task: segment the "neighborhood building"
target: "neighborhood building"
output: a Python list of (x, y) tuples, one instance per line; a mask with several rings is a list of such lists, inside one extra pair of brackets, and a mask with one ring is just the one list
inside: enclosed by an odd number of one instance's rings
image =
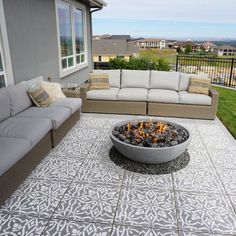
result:
[(139, 39), (135, 40), (135, 44), (138, 46), (140, 47), (138, 48), (145, 49), (165, 49), (165, 40), (161, 39), (151, 38), (147, 38), (143, 39)]
[(233, 47), (229, 45), (222, 45), (224, 46), (214, 47), (213, 49), (214, 53), (218, 55), (219, 56), (236, 56), (236, 47)]
[(213, 43), (209, 42), (204, 42), (206, 43), (202, 43), (201, 46), (205, 51), (206, 52), (213, 53), (214, 52), (214, 48), (217, 46)]
[(131, 57), (137, 57), (139, 54), (139, 47), (135, 45), (134, 41), (130, 41), (127, 37), (109, 37), (111, 38), (94, 39), (93, 42), (93, 61), (96, 62), (109, 62), (111, 58), (112, 59), (116, 58), (117, 57), (123, 58), (128, 61)]
[(92, 35), (91, 18), (93, 11), (102, 9), (107, 4), (101, 0), (68, 0), (64, 1), (60, 0), (26, 0), (22, 1), (16, 0), (0, 0), (0, 83), (1, 87), (14, 84), (24, 80), (28, 80), (37, 76), (42, 75), (46, 78), (51, 77), (54, 81), (63, 82), (72, 82), (81, 83), (87, 80), (89, 72), (93, 69), (92, 56)]

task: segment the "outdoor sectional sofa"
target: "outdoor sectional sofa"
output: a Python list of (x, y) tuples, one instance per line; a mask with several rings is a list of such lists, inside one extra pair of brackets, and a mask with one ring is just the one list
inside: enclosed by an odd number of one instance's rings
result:
[[(81, 94), (83, 103), (82, 108), (82, 112), (112, 113), (163, 116), (208, 119), (215, 119), (218, 101), (218, 93), (210, 88), (209, 95), (197, 94), (188, 92), (189, 83), (191, 76), (197, 76), (195, 75), (187, 74), (176, 72), (154, 71), (128, 70), (96, 70), (93, 72), (102, 73), (108, 73), (109, 79), (110, 89), (102, 90), (89, 90), (89, 83), (86, 83), (81, 86)], [(206, 77), (206, 75), (199, 75), (202, 77)]]
[(2, 204), (7, 198), (25, 178), (46, 155), (51, 149), (51, 148), (56, 146), (65, 135), (80, 118), (81, 99), (75, 98), (62, 98), (52, 103), (49, 107), (43, 108), (39, 108), (33, 105), (28, 95), (27, 90), (30, 84), (38, 82), (43, 80), (43, 77), (38, 77), (31, 80), (20, 82), (20, 83), (10, 87), (0, 89), (0, 204)]

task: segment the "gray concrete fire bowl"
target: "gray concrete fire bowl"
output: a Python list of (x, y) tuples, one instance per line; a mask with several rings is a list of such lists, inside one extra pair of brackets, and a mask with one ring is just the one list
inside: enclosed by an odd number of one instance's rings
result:
[(142, 147), (130, 144), (128, 144), (120, 140), (112, 134), (112, 131), (116, 128), (114, 127), (125, 125), (125, 124), (143, 121), (150, 121), (147, 119), (144, 119), (140, 120), (127, 120), (119, 122), (113, 125), (110, 130), (110, 137), (113, 144), (116, 149), (124, 156), (134, 161), (148, 164), (152, 164), (163, 163), (171, 161), (179, 156), (185, 152), (191, 141), (192, 136), (190, 132), (184, 127), (176, 123), (159, 120), (153, 120), (153, 122), (161, 122), (168, 123), (175, 126), (178, 129), (183, 129), (188, 132), (188, 139), (183, 142), (178, 144), (174, 146), (166, 147)]

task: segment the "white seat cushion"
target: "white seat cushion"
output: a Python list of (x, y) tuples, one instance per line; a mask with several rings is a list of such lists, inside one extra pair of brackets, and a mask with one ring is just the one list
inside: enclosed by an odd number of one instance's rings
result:
[(118, 100), (131, 101), (147, 101), (147, 98), (148, 90), (143, 88), (123, 88), (119, 91), (118, 96)]
[(154, 89), (153, 89), (150, 89), (148, 95), (148, 102), (152, 102), (169, 103), (179, 103), (179, 97), (178, 92), (177, 92), (173, 90)]
[(181, 91), (180, 93), (179, 91), (179, 96), (180, 102), (181, 104), (185, 104), (202, 105), (211, 105), (212, 100), (210, 96), (206, 95), (193, 93), (189, 93), (186, 91)]
[(152, 89), (162, 89), (173, 90), (178, 91), (179, 85), (179, 72), (175, 72), (157, 71), (151, 71), (150, 83), (149, 88)]
[(117, 95), (120, 89), (118, 88), (111, 87), (110, 89), (102, 90), (91, 90), (87, 92), (87, 99), (94, 100), (117, 100)]
[(95, 73), (101, 73), (105, 74), (104, 73), (108, 74), (109, 78), (109, 83), (110, 87), (119, 88), (120, 88), (120, 84), (121, 74), (120, 70), (94, 70)]
[(122, 88), (144, 88), (148, 89), (149, 87), (149, 85), (150, 71), (134, 70), (122, 70), (121, 87)]

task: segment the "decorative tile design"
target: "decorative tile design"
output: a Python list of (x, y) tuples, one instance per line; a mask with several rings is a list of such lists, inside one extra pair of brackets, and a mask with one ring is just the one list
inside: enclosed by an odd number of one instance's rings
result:
[(176, 192), (177, 207), (178, 221), (180, 229), (188, 231), (197, 232), (203, 232), (225, 234), (236, 234), (236, 215), (233, 209), (227, 196), (225, 195), (211, 194), (213, 195)]
[(172, 192), (162, 192), (155, 190), (147, 188), (138, 188), (126, 187), (122, 189), (120, 200), (119, 202), (115, 220), (117, 224), (144, 227), (148, 228), (165, 229), (174, 229), (178, 226), (176, 224), (175, 209)]
[(222, 235), (218, 234), (204, 233), (200, 232), (202, 233), (191, 232), (187, 232), (181, 231), (179, 232), (179, 236), (228, 236), (226, 234)]
[(0, 235), (4, 235), (25, 236), (40, 236), (43, 230), (46, 225), (47, 221), (42, 219), (35, 218), (30, 216), (20, 215), (0, 214)]
[(111, 184), (120, 185), (122, 181), (124, 170), (117, 166), (113, 163), (99, 160), (94, 160), (86, 159), (81, 166), (81, 167), (74, 179), (75, 182), (83, 182), (95, 184)]
[(200, 124), (198, 124), (196, 125), (197, 129), (202, 136), (222, 136), (222, 131), (218, 126), (218, 125), (201, 124)]
[(124, 226), (118, 226), (114, 225), (113, 228), (113, 230), (111, 236), (178, 236), (177, 232), (173, 231), (165, 230), (159, 230), (148, 228), (147, 229), (138, 227)]
[(79, 222), (75, 222), (63, 220), (59, 220), (55, 219), (57, 220), (51, 220), (44, 231), (42, 235), (43, 236), (59, 236), (57, 235), (66, 236), (74, 236), (78, 235), (85, 236), (96, 236), (94, 235), (103, 236), (109, 236), (111, 232), (111, 226), (104, 224)]
[(85, 127), (83, 128), (75, 129), (74, 132), (71, 133), (66, 136), (66, 139), (71, 140), (71, 139), (88, 140), (95, 140), (98, 136), (101, 131), (99, 128), (91, 128)]
[(222, 181), (227, 193), (230, 194), (236, 194), (236, 169), (229, 169), (217, 168), (217, 171), (221, 180)]
[(196, 167), (201, 168), (213, 168), (210, 157), (208, 155), (206, 150), (202, 149), (197, 149), (199, 150), (188, 150), (190, 157), (190, 163), (189, 161), (188, 166)]
[(139, 187), (145, 187), (149, 188), (163, 191), (168, 190), (173, 190), (172, 182), (172, 178), (171, 174), (161, 175), (157, 175), (141, 174), (128, 171), (126, 171), (125, 174), (124, 178), (123, 183), (124, 186)]
[(77, 158), (86, 158), (94, 143), (95, 142), (76, 140), (72, 139), (67, 141), (62, 145), (57, 146), (53, 151), (53, 155), (57, 155), (62, 156), (66, 158), (68, 157)]
[(192, 134), (192, 139), (188, 147), (188, 150), (191, 151), (201, 150), (205, 150), (205, 147), (202, 141), (202, 139), (199, 134)]
[(223, 149), (229, 150), (230, 149), (236, 149), (236, 147), (234, 146), (232, 146), (232, 144), (228, 138), (229, 137), (224, 136), (220, 135), (222, 136), (202, 136), (202, 140), (205, 144), (208, 150)]
[(58, 207), (53, 216), (53, 218), (65, 219), (79, 221), (93, 222), (112, 223), (115, 213), (115, 209), (117, 204), (119, 192), (119, 188), (114, 186), (105, 186), (95, 185), (79, 184), (73, 183), (60, 203)]
[(224, 150), (211, 150), (210, 155), (212, 159), (213, 163), (216, 168), (223, 168), (236, 169), (236, 152), (234, 150), (230, 150), (226, 149)]
[(83, 159), (73, 158), (62, 158), (54, 156), (51, 156), (39, 164), (34, 171), (30, 174), (29, 178), (44, 179), (53, 180), (57, 181), (60, 180), (65, 181), (69, 181), (73, 179), (81, 165), (83, 161)]
[(8, 213), (21, 214), (35, 216), (43, 218), (50, 218), (50, 217), (56, 208), (66, 190), (69, 185), (64, 183), (55, 182), (37, 181), (39, 180), (28, 179), (5, 203), (0, 209), (0, 212)]
[(187, 167), (184, 169), (173, 173), (174, 181), (174, 186), (175, 190), (191, 192), (220, 193), (225, 193), (218, 176), (216, 172), (212, 169), (207, 168), (201, 169), (194, 167)]

